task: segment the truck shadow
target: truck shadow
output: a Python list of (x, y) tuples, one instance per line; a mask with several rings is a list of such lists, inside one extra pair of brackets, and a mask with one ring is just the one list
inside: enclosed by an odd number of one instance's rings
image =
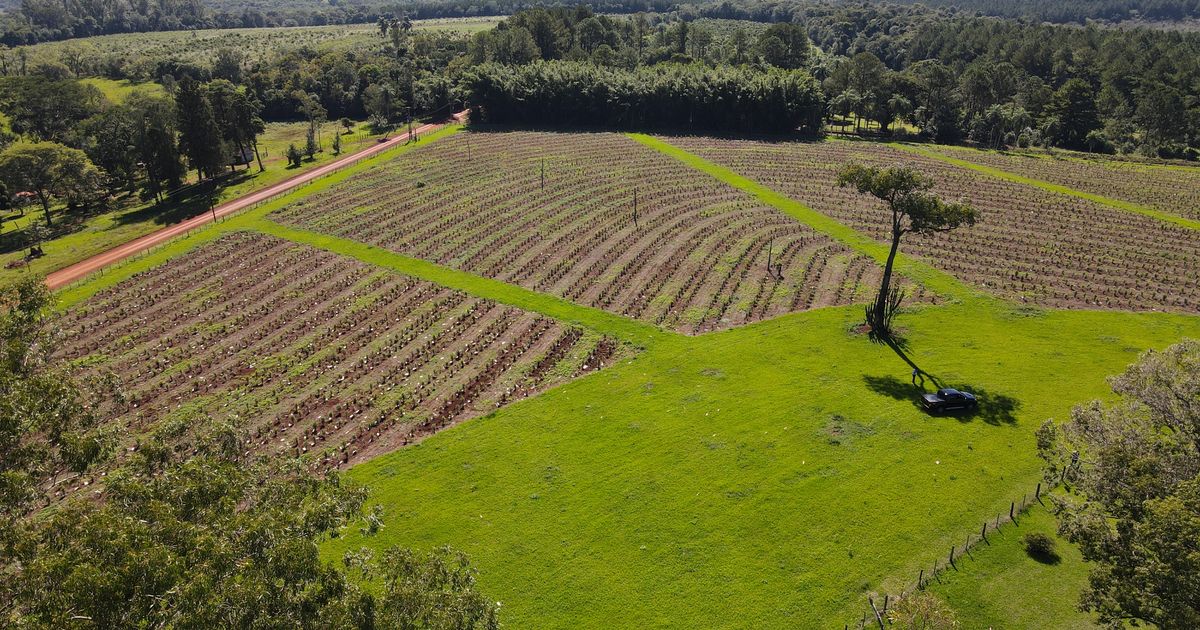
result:
[[(940, 413), (933, 415), (957, 418), (961, 422), (968, 422), (977, 419), (991, 425), (1013, 425), (1016, 421), (1016, 412), (1020, 406), (1020, 401), (1010, 396), (983, 388), (966, 384), (952, 385), (959, 389), (973, 393), (979, 399), (979, 406), (973, 410)], [(870, 391), (898, 400), (908, 400), (914, 407), (924, 412), (920, 402), (920, 396), (927, 391), (922, 387), (911, 382), (906, 382), (894, 376), (883, 376), (863, 375), (863, 381)]]

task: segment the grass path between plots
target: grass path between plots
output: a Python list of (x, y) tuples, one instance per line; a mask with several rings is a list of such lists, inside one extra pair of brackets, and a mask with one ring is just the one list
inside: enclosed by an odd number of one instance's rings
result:
[(1200, 221), (1189, 219), (1137, 204), (1104, 196), (1033, 178), (1027, 177), (1007, 171), (947, 155), (939, 151), (920, 146), (901, 143), (888, 143), (892, 147), (974, 171), (1004, 180), (1036, 187), (1051, 192), (1080, 198), (1118, 209), (1139, 214), (1193, 230), (1200, 230)]
[(515, 285), (400, 254), (382, 248), (352, 240), (285, 226), (266, 219), (262, 219), (247, 225), (250, 229), (322, 249), (379, 267), (469, 293), (474, 296), (510, 305), (610, 335), (644, 348), (667, 337), (679, 335), (639, 321), (599, 309), (583, 306), (558, 297), (534, 291)]
[[(803, 204), (756, 181), (658, 138), (644, 134), (630, 133), (629, 137), (646, 146), (678, 160), (690, 167), (713, 177), (724, 183), (747, 193), (817, 231), (837, 240), (877, 261), (881, 265), (885, 264), (889, 251), (887, 246)], [(961, 301), (983, 296), (953, 276), (916, 259), (901, 253), (896, 258), (895, 269), (900, 273), (923, 284), (927, 289), (955, 301)]]

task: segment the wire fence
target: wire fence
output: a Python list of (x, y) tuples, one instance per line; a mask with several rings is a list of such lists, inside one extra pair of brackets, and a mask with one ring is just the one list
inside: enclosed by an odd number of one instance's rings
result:
[(1019, 526), (1019, 520), (1034, 503), (1046, 506), (1042, 496), (1053, 488), (1043, 489), (1043, 483), (1039, 482), (1032, 493), (1026, 493), (1018, 500), (1012, 500), (1008, 511), (999, 513), (993, 518), (984, 520), (978, 530), (967, 534), (961, 544), (952, 545), (948, 553), (935, 559), (929, 569), (920, 568), (913, 582), (896, 594), (884, 594), (881, 600), (877, 602), (873, 596), (868, 596), (868, 608), (860, 619), (851, 624), (845, 624), (844, 629), (868, 630), (876, 626), (882, 630), (887, 626), (887, 612), (890, 605), (921, 590), (935, 581), (941, 584), (941, 575), (949, 570), (957, 571), (964, 558), (973, 559), (972, 550), (981, 544), (991, 545), (988, 535), (998, 532), (1007, 526)]

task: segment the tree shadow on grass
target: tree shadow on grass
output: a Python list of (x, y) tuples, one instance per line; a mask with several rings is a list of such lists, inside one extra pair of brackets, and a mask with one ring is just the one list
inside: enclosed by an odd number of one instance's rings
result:
[[(953, 417), (963, 423), (978, 419), (990, 425), (1010, 425), (1016, 422), (1015, 414), (1021, 403), (1013, 397), (982, 388), (963, 384), (954, 388), (970, 392), (978, 398), (979, 404), (977, 408), (970, 410), (943, 412), (935, 415)], [(919, 398), (926, 391), (923, 387), (902, 380), (894, 376), (884, 376), (864, 375), (863, 380), (867, 387), (876, 393), (898, 400), (907, 400), (917, 409), (924, 411)]]
[(1026, 551), (1027, 555), (1034, 560), (1039, 563), (1052, 566), (1060, 564), (1062, 560), (1058, 554), (1052, 551), (1047, 553), (1032, 552)]

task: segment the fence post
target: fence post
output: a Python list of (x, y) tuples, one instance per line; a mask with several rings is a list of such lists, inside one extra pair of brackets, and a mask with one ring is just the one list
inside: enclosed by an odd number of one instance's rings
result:
[(869, 596), (868, 598), (870, 606), (879, 625), (880, 630), (885, 630), (884, 623), (879, 611), (874, 604), (873, 599)]
[(1015, 502), (1011, 502), (1013, 503), (1010, 503), (1010, 520), (1015, 523), (1016, 523), (1015, 512)]
[(950, 550), (949, 561), (951, 566), (957, 571), (957, 567), (954, 560), (954, 551), (955, 547), (953, 545)]
[(1036, 496), (1038, 502), (1044, 506), (1045, 505), (1040, 496), (1041, 483), (1040, 481), (1037, 485), (1035, 492), (1035, 498)]
[(981, 533), (981, 537), (985, 543), (987, 543), (990, 547), (990, 542), (986, 537), (986, 522), (984, 522), (982, 528)]
[(918, 590), (923, 590), (923, 575), (924, 571), (923, 568), (919, 570), (919, 575), (917, 585)]

